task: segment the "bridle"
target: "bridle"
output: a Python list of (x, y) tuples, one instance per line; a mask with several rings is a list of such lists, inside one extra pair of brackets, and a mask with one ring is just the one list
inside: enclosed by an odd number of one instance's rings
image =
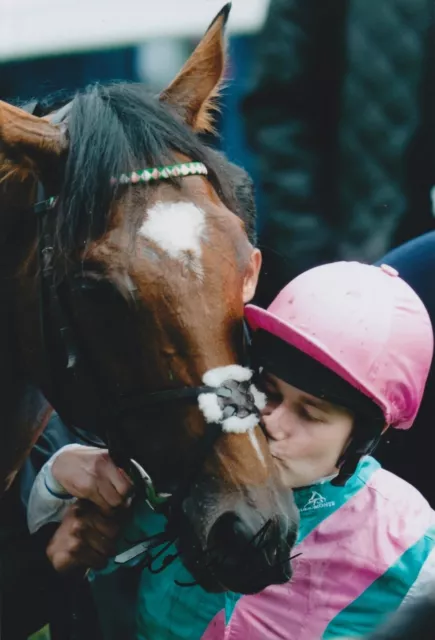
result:
[[(52, 222), (58, 208), (58, 199), (54, 197), (47, 198), (43, 186), (38, 184), (38, 203), (32, 208), (37, 217), (39, 293), (39, 321), (46, 379), (50, 390), (50, 401), (68, 427), (77, 432), (69, 417), (68, 404), (78, 398), (68, 398), (68, 389), (77, 384), (84, 370), (91, 384), (93, 397), (93, 406), (97, 407), (95, 431), (107, 445), (112, 459), (131, 476), (135, 483), (136, 493), (145, 491), (145, 496), (152, 507), (169, 513), (179, 508), (204, 460), (211, 451), (216, 441), (225, 430), (224, 424), (226, 419), (232, 416), (242, 418), (251, 415), (260, 419), (260, 412), (251, 390), (252, 381), (229, 379), (217, 386), (203, 385), (195, 387), (172, 388), (159, 391), (120, 396), (114, 394), (99, 363), (93, 348), (82, 332), (75, 313), (73, 292), (74, 288), (73, 273), (57, 275), (54, 262)], [(214, 394), (221, 411), (221, 420), (206, 423), (205, 434), (196, 442), (192, 457), (193, 463), (184, 473), (173, 495), (158, 493), (148, 475), (132, 458), (132, 448), (127, 445), (125, 432), (121, 437), (119, 426), (132, 411), (145, 411), (171, 403), (182, 404), (196, 402), (201, 394)], [(149, 168), (123, 175), (113, 181), (125, 186), (196, 175), (207, 175), (208, 171), (205, 165), (199, 162), (189, 162), (159, 167)], [(244, 323), (244, 353), (248, 352), (249, 333)], [(102, 442), (84, 438), (95, 446), (104, 446)], [(67, 111), (62, 108), (62, 118)]]

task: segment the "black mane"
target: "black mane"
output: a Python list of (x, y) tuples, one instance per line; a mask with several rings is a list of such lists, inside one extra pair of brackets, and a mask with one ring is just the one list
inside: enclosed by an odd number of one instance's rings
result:
[(57, 215), (57, 250), (69, 256), (77, 247), (79, 242), (89, 241), (98, 237), (103, 233), (110, 218), (113, 203), (116, 196), (116, 187), (112, 186), (111, 179), (122, 174), (152, 166), (158, 166), (175, 163), (174, 153), (179, 152), (205, 164), (209, 171), (209, 178), (223, 202), (243, 220), (252, 241), (254, 211), (253, 206), (252, 188), (249, 177), (244, 170), (231, 164), (221, 155), (204, 145), (196, 134), (186, 126), (170, 107), (162, 103), (141, 84), (92, 85), (74, 96), (68, 116), (69, 152), (66, 162)]

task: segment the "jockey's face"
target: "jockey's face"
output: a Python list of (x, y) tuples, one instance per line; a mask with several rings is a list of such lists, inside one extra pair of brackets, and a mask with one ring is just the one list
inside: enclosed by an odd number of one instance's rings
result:
[(337, 461), (350, 440), (354, 419), (352, 414), (342, 407), (322, 400), (302, 391), (267, 372), (264, 376), (264, 388), (268, 397), (268, 403), (263, 413), (263, 419), (269, 442), (270, 451), (275, 461), (283, 483), (290, 488), (295, 488), (310, 485), (321, 479), (337, 473)]

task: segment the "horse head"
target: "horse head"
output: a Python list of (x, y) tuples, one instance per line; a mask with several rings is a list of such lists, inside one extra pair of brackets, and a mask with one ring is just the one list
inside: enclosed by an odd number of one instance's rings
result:
[[(23, 179), (20, 193), (15, 236), (14, 294), (11, 299), (20, 363), (66, 423), (101, 435), (118, 464), (127, 467), (131, 458), (142, 474), (145, 469), (167, 513), (187, 565), (197, 580), (208, 589), (230, 589), (247, 593), (288, 580), (290, 572), (289, 554), (296, 535), (297, 514), (291, 493), (280, 485), (259, 419), (263, 397), (256, 389), (246, 362), (243, 318), (244, 306), (255, 291), (261, 261), (259, 252), (253, 248), (239, 215), (229, 163), (203, 145), (198, 134), (211, 130), (213, 106), (224, 74), (225, 53), (223, 31), (229, 10), (225, 8), (215, 20), (175, 80), (159, 97), (152, 96), (139, 84), (96, 85), (78, 93), (61, 115), (39, 118), (0, 102), (0, 135), (4, 183), (17, 190), (17, 180)], [(23, 198), (34, 204), (36, 187), (44, 204), (25, 208)]]

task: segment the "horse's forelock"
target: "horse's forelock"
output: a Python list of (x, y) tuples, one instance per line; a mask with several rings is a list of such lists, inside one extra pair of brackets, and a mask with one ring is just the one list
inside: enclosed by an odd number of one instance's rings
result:
[[(243, 219), (244, 205), (238, 202), (237, 193), (247, 174), (229, 163), (224, 157), (205, 146), (194, 132), (187, 127), (168, 106), (160, 102), (140, 84), (115, 84), (106, 86), (93, 85), (74, 97), (68, 119), (70, 146), (61, 193), (61, 205), (58, 220), (58, 250), (70, 254), (77, 246), (78, 238), (88, 240), (95, 239), (103, 234), (112, 215), (112, 207), (116, 194), (111, 178), (127, 172), (154, 166), (159, 166), (173, 162), (177, 153), (203, 163), (207, 166), (211, 183), (225, 205)], [(244, 220), (248, 230), (252, 227), (250, 221)]]

